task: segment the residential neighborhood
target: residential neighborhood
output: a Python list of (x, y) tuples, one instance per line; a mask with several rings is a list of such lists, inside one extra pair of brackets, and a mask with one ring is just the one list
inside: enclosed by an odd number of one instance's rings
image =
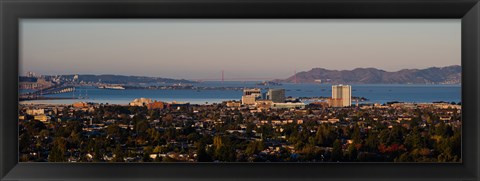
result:
[(69, 105), (21, 105), (19, 117), (20, 139), (20, 161), (79, 162), (250, 162), (317, 162), (396, 161), (401, 162), (415, 161), (436, 162), (459, 161), (461, 157), (461, 105), (450, 103), (409, 103), (367, 104), (345, 107), (332, 107), (325, 103), (316, 102), (301, 106), (273, 108), (273, 103), (265, 104), (265, 100), (252, 104), (242, 104), (238, 101), (226, 101), (220, 104), (200, 105), (178, 102), (164, 102), (145, 99), (134, 99), (130, 105), (114, 105), (80, 102)]

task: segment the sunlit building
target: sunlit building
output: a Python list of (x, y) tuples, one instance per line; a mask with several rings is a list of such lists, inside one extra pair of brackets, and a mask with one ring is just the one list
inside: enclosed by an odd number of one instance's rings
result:
[(228, 101), (227, 103), (226, 101), (226, 106), (229, 107), (241, 107), (241, 103), (236, 101)]
[(270, 109), (272, 107), (273, 103), (273, 101), (269, 100), (257, 100), (255, 103), (255, 107), (258, 109), (262, 110), (263, 109)]
[(39, 109), (28, 109), (26, 110), (26, 114), (35, 116), (36, 115), (40, 115), (45, 114), (45, 110), (41, 108), (37, 108)]
[(300, 103), (302, 102), (296, 103), (288, 102), (286, 103), (273, 103), (272, 107), (270, 108), (275, 109), (304, 109), (306, 105), (305, 103)]
[(256, 102), (257, 97), (254, 95), (243, 95), (242, 98), (242, 104), (245, 105), (254, 105)]
[(261, 89), (257, 88), (253, 88), (255, 89), (244, 89), (243, 92), (242, 100), (242, 104), (247, 105), (254, 105), (256, 100), (261, 98), (262, 96)]
[(257, 88), (252, 88), (254, 89), (245, 89), (244, 88), (243, 93), (244, 97), (246, 95), (253, 95), (259, 97), (261, 97), (261, 89)]
[(147, 104), (147, 108), (148, 110), (163, 109), (165, 108), (165, 106), (164, 102), (158, 101), (154, 101), (154, 102)]
[(145, 106), (152, 102), (152, 100), (148, 98), (140, 98), (136, 99), (128, 104), (131, 106)]
[(75, 108), (83, 108), (88, 106), (88, 103), (84, 102), (76, 102), (71, 105)]
[(38, 115), (34, 116), (34, 120), (39, 120), (37, 121), (45, 122), (49, 121), (50, 117), (49, 117), (44, 114), (40, 115)]
[(333, 107), (346, 107), (351, 106), (351, 86), (349, 85), (345, 85), (339, 84), (341, 85), (332, 85), (332, 97), (329, 101), (330, 106)]

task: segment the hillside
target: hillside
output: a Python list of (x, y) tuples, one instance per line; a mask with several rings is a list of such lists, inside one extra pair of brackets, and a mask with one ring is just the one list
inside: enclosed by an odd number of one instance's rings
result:
[(351, 70), (330, 70), (322, 68), (314, 68), (309, 71), (300, 72), (286, 79), (280, 79), (274, 80), (275, 82), (294, 83), (296, 78), (296, 83), (312, 83), (317, 82), (339, 84), (337, 83), (352, 84), (459, 84), (461, 81), (461, 66), (457, 65), (442, 67), (432, 67), (424, 69), (405, 69), (394, 72), (389, 72), (374, 68), (358, 68)]

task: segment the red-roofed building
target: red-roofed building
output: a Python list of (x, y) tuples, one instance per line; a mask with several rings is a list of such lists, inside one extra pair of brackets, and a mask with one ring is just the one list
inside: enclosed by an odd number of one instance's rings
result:
[(147, 107), (149, 110), (158, 109), (163, 109), (165, 108), (165, 104), (163, 102), (159, 101), (158, 102), (156, 101), (148, 104), (147, 103)]

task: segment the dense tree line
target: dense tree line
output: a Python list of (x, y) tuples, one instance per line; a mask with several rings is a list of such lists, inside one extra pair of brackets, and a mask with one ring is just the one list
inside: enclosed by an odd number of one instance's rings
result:
[[(196, 114), (189, 108), (174, 110), (148, 110), (142, 107), (118, 106), (102, 106), (91, 112), (64, 110), (61, 116), (56, 117), (48, 124), (35, 120), (30, 115), (18, 125), (20, 129), (19, 142), (22, 161), (37, 161), (64, 162), (73, 157), (83, 161), (106, 162), (124, 162), (128, 158), (137, 158), (145, 162), (159, 161), (171, 162), (180, 160), (169, 157), (151, 157), (152, 154), (187, 154), (199, 162), (223, 161), (230, 162), (358, 162), (457, 162), (461, 160), (461, 128), (445, 121), (440, 121), (439, 117), (427, 111), (415, 110), (416, 117), (405, 124), (394, 124), (389, 127), (382, 122), (369, 119), (374, 112), (358, 112), (348, 120), (343, 119), (348, 116), (340, 110), (341, 121), (349, 124), (318, 123), (314, 120), (306, 120), (303, 124), (289, 123), (274, 127), (270, 124), (255, 124), (253, 120), (280, 120), (279, 114), (242, 112), (238, 110), (224, 110), (224, 118), (220, 113), (221, 108), (218, 104), (199, 108)], [(207, 134), (205, 130), (197, 131), (194, 120), (223, 120), (223, 124), (211, 125), (211, 133)], [(94, 124), (103, 124), (112, 119), (117, 121), (108, 124), (106, 129), (89, 132), (84, 130), (90, 123), (90, 118)], [(245, 134), (237, 133), (227, 133), (226, 130), (241, 130), (245, 130)], [(133, 125), (131, 129), (122, 128), (121, 125)], [(365, 118), (360, 125), (359, 118)], [(191, 118), (186, 120), (179, 115)], [(246, 125), (242, 129), (239, 125)]]

